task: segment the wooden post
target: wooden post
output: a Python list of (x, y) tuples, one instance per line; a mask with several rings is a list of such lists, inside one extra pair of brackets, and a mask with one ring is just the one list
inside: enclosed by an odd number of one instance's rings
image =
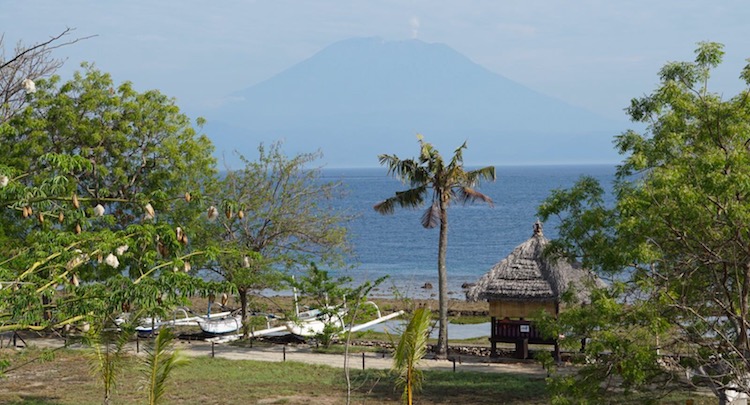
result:
[(491, 337), (490, 335), (491, 348), (490, 357), (498, 357), (497, 351), (496, 332), (496, 317), (492, 316), (494, 317), (491, 317)]
[(283, 346), (283, 360), (285, 363), (286, 359), (286, 346)]
[(519, 338), (516, 342), (515, 352), (516, 358), (521, 359), (527, 359), (528, 357), (528, 338)]
[(215, 342), (211, 342), (211, 357), (214, 358), (215, 356)]
[(366, 353), (362, 352), (362, 370), (365, 370), (365, 354)]
[(140, 336), (136, 335), (136, 352), (139, 353), (139, 337)]
[(453, 371), (455, 374), (456, 370), (456, 361), (455, 356), (453, 359), (452, 357), (452, 361)]

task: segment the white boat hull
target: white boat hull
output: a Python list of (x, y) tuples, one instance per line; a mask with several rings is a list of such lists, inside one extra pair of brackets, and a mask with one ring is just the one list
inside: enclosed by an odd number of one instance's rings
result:
[(339, 332), (343, 327), (343, 323), (342, 319), (345, 313), (343, 310), (333, 314), (325, 314), (318, 310), (309, 310), (299, 314), (299, 319), (292, 321), (286, 322), (285, 326), (289, 332), (295, 335), (305, 337), (313, 337), (322, 334), (328, 324)]
[(241, 315), (235, 315), (233, 316), (228, 316), (204, 318), (197, 319), (196, 321), (203, 332), (210, 334), (214, 334), (219, 335), (238, 331), (242, 325), (242, 319)]

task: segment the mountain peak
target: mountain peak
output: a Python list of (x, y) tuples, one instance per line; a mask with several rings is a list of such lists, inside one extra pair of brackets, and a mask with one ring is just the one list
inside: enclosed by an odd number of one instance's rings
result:
[[(473, 145), (486, 155), (481, 158), (483, 163), (507, 162), (507, 157), (517, 159), (554, 159), (555, 163), (572, 158), (578, 161), (588, 152), (598, 157), (612, 153), (611, 142), (614, 124), (591, 113), (533, 91), (496, 73), (491, 72), (444, 44), (426, 42), (416, 39), (389, 41), (376, 37), (347, 39), (334, 43), (307, 59), (258, 84), (237, 93), (239, 101), (224, 107), (209, 118), (209, 128), (212, 121), (237, 129), (215, 139), (219, 150), (225, 140), (240, 137), (247, 140), (267, 141), (285, 137), (287, 144), (303, 151), (322, 149), (328, 160), (336, 165), (375, 165), (377, 153), (395, 153), (394, 147), (414, 148), (414, 134), (422, 131), (431, 142), (439, 144), (444, 140), (451, 148), (471, 136)], [(594, 132), (607, 132), (606, 140), (597, 142), (608, 150), (579, 151), (575, 145)], [(533, 151), (519, 151), (521, 136), (536, 143)], [(487, 152), (493, 149), (503, 151), (494, 157)], [(567, 152), (568, 156), (552, 156)]]

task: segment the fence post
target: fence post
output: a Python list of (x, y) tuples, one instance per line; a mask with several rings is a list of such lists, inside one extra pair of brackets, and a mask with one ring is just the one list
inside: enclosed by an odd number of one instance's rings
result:
[(215, 356), (215, 342), (211, 342), (211, 357), (214, 358)]
[(365, 354), (366, 353), (362, 352), (362, 370), (365, 370)]
[(285, 363), (286, 359), (286, 346), (283, 346), (283, 360)]

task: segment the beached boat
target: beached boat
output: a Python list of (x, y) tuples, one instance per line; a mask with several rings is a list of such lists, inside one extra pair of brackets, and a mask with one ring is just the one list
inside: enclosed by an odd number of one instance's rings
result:
[(295, 335), (305, 337), (313, 337), (324, 332), (327, 325), (337, 330), (343, 329), (343, 317), (346, 313), (346, 309), (341, 308), (337, 309), (329, 308), (325, 311), (318, 309), (312, 309), (298, 313), (297, 319), (286, 322), (285, 325), (288, 331)]
[[(232, 312), (221, 312), (208, 315), (189, 315), (190, 310), (185, 308), (178, 308), (172, 312), (172, 319), (165, 319), (158, 317), (149, 317), (141, 318), (138, 325), (135, 329), (138, 334), (143, 336), (155, 334), (159, 329), (164, 327), (187, 326), (199, 326), (205, 333), (214, 334), (220, 334), (232, 332), (239, 330), (241, 325), (241, 315), (232, 315)], [(115, 322), (118, 326), (125, 322), (129, 314), (122, 314)]]
[(242, 316), (239, 314), (232, 315), (231, 313), (221, 313), (219, 314), (209, 315), (205, 317), (198, 317), (195, 321), (204, 333), (218, 335), (235, 332), (241, 329), (242, 323)]
[(371, 301), (365, 302), (375, 307), (376, 313), (376, 318), (370, 321), (357, 325), (348, 325), (345, 329), (343, 319), (348, 310), (345, 308), (340, 308), (336, 309), (330, 308), (326, 311), (322, 311), (318, 309), (313, 309), (299, 313), (297, 320), (289, 321), (286, 323), (287, 329), (290, 333), (300, 336), (307, 337), (313, 337), (324, 332), (326, 326), (329, 325), (334, 328), (336, 334), (342, 332), (355, 332), (400, 316), (404, 314), (404, 311), (399, 311), (386, 315), (382, 315), (377, 305)]

